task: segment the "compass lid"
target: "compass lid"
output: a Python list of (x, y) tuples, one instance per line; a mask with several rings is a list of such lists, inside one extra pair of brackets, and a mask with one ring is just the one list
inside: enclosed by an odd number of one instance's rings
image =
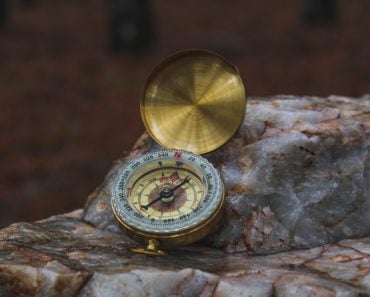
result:
[(220, 147), (230, 139), (242, 123), (245, 113), (246, 99), (244, 87), (237, 68), (231, 64), (219, 55), (212, 52), (201, 50), (188, 50), (169, 57), (153, 70), (146, 83), (140, 105), (141, 115), (147, 130), (153, 139), (165, 148), (180, 149), (200, 154), (212, 151)]

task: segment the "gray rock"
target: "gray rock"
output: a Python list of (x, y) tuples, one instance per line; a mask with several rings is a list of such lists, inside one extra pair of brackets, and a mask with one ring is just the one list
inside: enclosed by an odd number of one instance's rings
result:
[(219, 249), (196, 245), (172, 251), (166, 257), (149, 257), (144, 255), (131, 253), (128, 248), (135, 244), (124, 235), (99, 229), (84, 221), (82, 210), (33, 223), (20, 223), (14, 224), (0, 231), (0, 296), (74, 296), (78, 297), (95, 296), (103, 297), (126, 296), (218, 296), (282, 297), (291, 296), (370, 296), (370, 238), (354, 240), (346, 240), (306, 250), (293, 251), (261, 256), (250, 256), (246, 253), (227, 253)]
[(219, 169), (225, 184), (227, 202), (224, 219), (218, 231), (210, 235), (200, 243), (170, 251), (163, 257), (150, 257), (130, 252), (129, 248), (138, 244), (123, 234), (114, 218), (110, 205), (110, 183), (126, 160), (147, 152), (160, 149), (147, 135), (143, 135), (129, 155), (117, 160), (103, 183), (89, 198), (84, 209), (32, 223), (16, 223), (0, 231), (0, 297), (8, 296), (218, 296), (282, 297), (289, 296), (370, 296), (370, 236), (370, 182), (369, 158), (370, 104), (369, 98), (355, 99), (335, 97), (325, 99), (282, 96), (268, 99), (250, 99), (247, 116), (237, 135), (222, 148), (205, 156)]
[[(312, 247), (349, 238), (359, 238), (370, 235), (370, 160), (369, 156), (370, 140), (370, 101), (368, 97), (357, 99), (333, 96), (328, 98), (281, 96), (269, 98), (249, 98), (246, 117), (237, 134), (225, 146), (205, 156), (219, 169), (225, 185), (227, 202), (224, 223), (218, 231), (204, 240), (204, 244), (231, 252), (238, 251), (247, 251), (252, 254), (263, 254), (294, 249)], [(122, 233), (111, 212), (109, 187), (113, 177), (126, 160), (150, 151), (162, 149), (144, 133), (129, 155), (117, 161), (101, 186), (90, 196), (85, 208), (84, 219), (101, 229)]]

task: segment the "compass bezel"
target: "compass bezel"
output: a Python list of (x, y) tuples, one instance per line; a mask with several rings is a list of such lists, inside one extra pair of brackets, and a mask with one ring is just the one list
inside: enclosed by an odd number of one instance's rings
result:
[[(112, 208), (115, 216), (128, 235), (139, 241), (144, 242), (151, 238), (160, 239), (162, 247), (168, 247), (188, 244), (198, 240), (208, 234), (215, 226), (221, 216), (221, 212), (224, 201), (224, 188), (220, 177), (216, 169), (205, 158), (187, 151), (179, 150), (162, 150), (145, 154), (128, 162), (121, 167), (111, 186)], [(130, 193), (125, 192), (125, 188), (135, 176), (135, 173), (148, 163), (157, 162), (164, 159), (184, 161), (191, 165), (206, 176), (206, 184), (205, 188), (207, 192), (203, 198), (208, 200), (203, 204), (204, 211), (198, 215), (194, 212), (194, 220), (179, 227), (171, 226), (171, 222), (167, 222), (167, 226), (172, 228), (164, 229), (147, 228), (142, 224), (143, 218), (140, 218), (140, 223), (133, 219), (133, 215), (128, 215), (133, 211), (128, 211), (124, 203), (127, 203)], [(209, 185), (213, 185), (210, 190)]]

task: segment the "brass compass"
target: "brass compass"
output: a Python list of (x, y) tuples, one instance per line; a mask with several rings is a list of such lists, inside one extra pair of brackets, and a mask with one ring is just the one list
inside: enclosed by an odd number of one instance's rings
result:
[(137, 241), (146, 244), (146, 248), (133, 248), (132, 251), (155, 255), (166, 254), (162, 250), (189, 244), (202, 238), (214, 230), (221, 217), (224, 200), (224, 188), (219, 173), (205, 158), (199, 155), (216, 149), (230, 139), (242, 122), (245, 112), (246, 99), (243, 85), (237, 69), (223, 58), (215, 53), (199, 50), (192, 50), (176, 54), (168, 58), (155, 69), (147, 80), (141, 102), (141, 116), (151, 137), (167, 149), (148, 153), (132, 160), (123, 165), (111, 187), (113, 213), (127, 234)]

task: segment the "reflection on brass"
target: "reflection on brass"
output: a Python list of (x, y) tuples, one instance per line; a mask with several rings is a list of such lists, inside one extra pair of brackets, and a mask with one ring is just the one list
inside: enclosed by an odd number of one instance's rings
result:
[(181, 149), (200, 154), (212, 151), (220, 147), (231, 138), (241, 124), (245, 114), (246, 98), (243, 84), (237, 68), (216, 53), (200, 50), (191, 50), (176, 54), (170, 57), (163, 62), (153, 71), (146, 84), (140, 106), (142, 119), (150, 136), (164, 147), (171, 149)]
[(149, 239), (146, 248), (134, 247), (130, 249), (132, 252), (139, 253), (151, 256), (165, 256), (166, 254), (167, 253), (158, 249), (159, 245), (159, 244), (158, 240), (154, 239)]

